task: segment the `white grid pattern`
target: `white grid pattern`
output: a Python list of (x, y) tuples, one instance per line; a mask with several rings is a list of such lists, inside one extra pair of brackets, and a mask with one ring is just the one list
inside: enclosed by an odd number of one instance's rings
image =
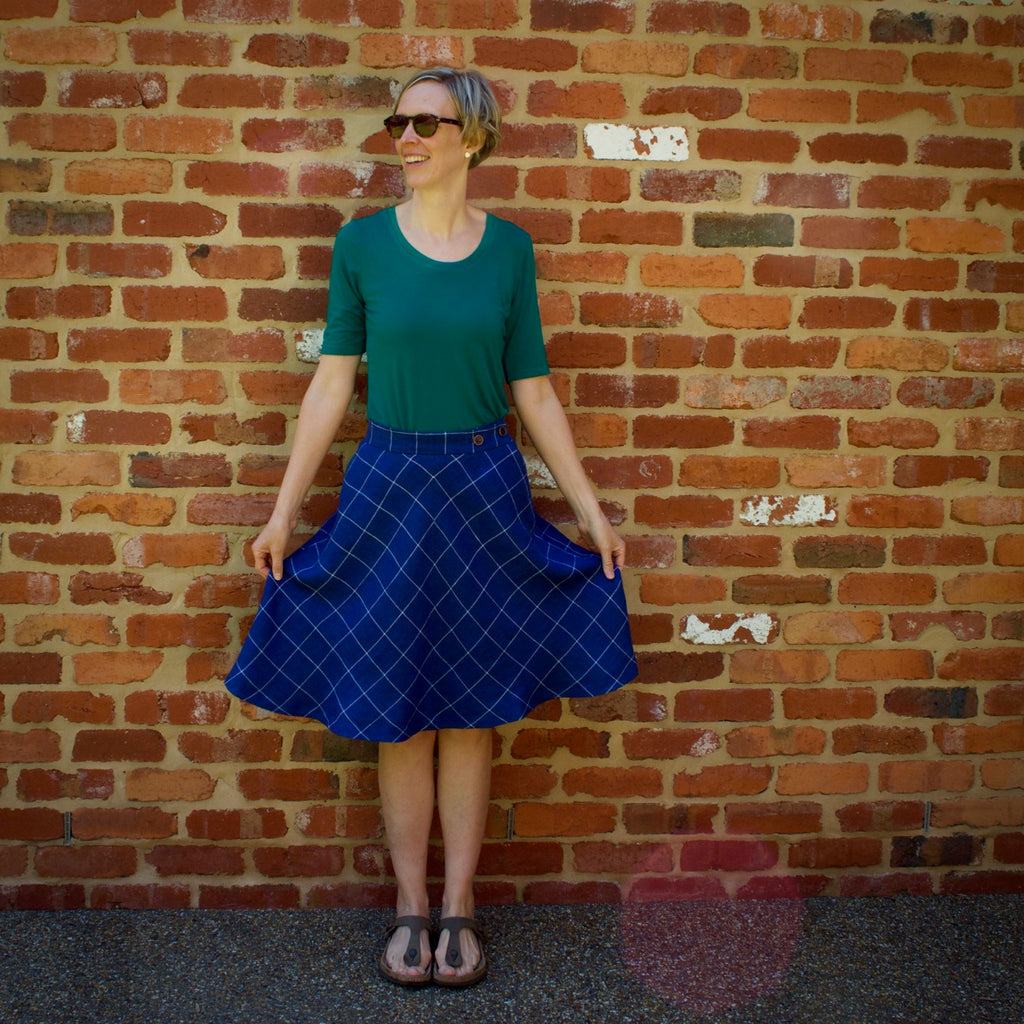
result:
[(502, 422), (476, 431), (441, 434), (402, 433), (373, 424), (347, 468), (338, 510), (313, 538), (286, 560), (283, 581), (269, 580), (259, 611), (226, 685), (238, 697), (268, 710), (317, 719), (338, 734), (352, 738), (399, 741), (425, 729), (487, 727), (517, 720), (552, 697), (594, 696), (616, 689), (637, 675), (621, 581), (604, 578), (600, 557), (571, 542), (534, 512), (523, 460)]

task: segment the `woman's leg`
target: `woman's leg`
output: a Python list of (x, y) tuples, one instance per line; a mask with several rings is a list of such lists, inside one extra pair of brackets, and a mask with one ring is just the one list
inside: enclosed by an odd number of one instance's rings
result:
[[(434, 774), (433, 755), (436, 732), (420, 732), (402, 743), (379, 743), (378, 775), (385, 829), (397, 884), (397, 916), (430, 916), (426, 885), (427, 852), (434, 805)], [(402, 927), (395, 932), (385, 954), (388, 966), (397, 973), (419, 975), (430, 962), (429, 934), (424, 930), (420, 937), (421, 960), (418, 966), (405, 965), (403, 956), (410, 942), (410, 929)]]
[[(490, 777), (492, 754), (492, 731), (488, 729), (452, 729), (439, 731), (438, 752), (438, 804), (444, 842), (445, 880), (441, 917), (474, 917), (473, 883), (485, 830), (490, 794)], [(437, 969), (444, 974), (463, 974), (473, 970), (479, 963), (481, 952), (475, 936), (468, 930), (461, 931), (460, 940), (463, 963), (459, 968), (452, 968), (444, 962), (449, 936), (446, 929), (440, 936), (436, 957)]]

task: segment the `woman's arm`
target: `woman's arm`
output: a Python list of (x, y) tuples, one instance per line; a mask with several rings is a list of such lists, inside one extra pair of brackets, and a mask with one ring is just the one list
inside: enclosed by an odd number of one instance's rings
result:
[(583, 542), (601, 554), (605, 576), (613, 580), (615, 568), (623, 568), (625, 560), (625, 543), (613, 529), (599, 506), (596, 496), (581, 464), (566, 415), (548, 376), (513, 380), (511, 388), (517, 411), (530, 437), (576, 516)]
[(279, 581), (283, 574), (282, 562), (287, 544), (297, 524), (302, 503), (318, 469), (336, 435), (353, 394), (360, 356), (322, 355), (302, 402), (290, 458), (271, 517), (253, 545), (254, 566), (265, 579), (270, 572)]

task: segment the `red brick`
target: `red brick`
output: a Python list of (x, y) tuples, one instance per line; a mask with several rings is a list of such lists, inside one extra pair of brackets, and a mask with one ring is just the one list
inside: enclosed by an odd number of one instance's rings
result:
[(645, 172), (641, 179), (641, 193), (644, 199), (656, 202), (670, 202), (680, 204), (691, 204), (734, 199), (739, 195), (741, 178), (735, 171), (724, 170), (716, 171), (681, 171), (656, 168)]
[(43, 319), (55, 316), (65, 319), (89, 319), (109, 315), (111, 306), (111, 289), (107, 287), (79, 285), (71, 285), (54, 289), (31, 287), (15, 287), (8, 290), (6, 308), (10, 319)]
[[(925, 632), (933, 626), (948, 630), (958, 640), (979, 640), (984, 636), (987, 623), (984, 611), (902, 611), (889, 615), (889, 624), (894, 640), (919, 640)], [(993, 637), (997, 636), (994, 631), (995, 627), (993, 622)]]
[(80, 910), (85, 908), (85, 886), (71, 884), (55, 885), (23, 884), (0, 887), (0, 904), (4, 909), (27, 910)]
[(907, 754), (922, 753), (927, 749), (927, 737), (921, 729), (865, 725), (854, 725), (834, 729), (832, 735), (832, 750), (838, 756), (847, 756), (859, 753)]
[(763, 287), (824, 288), (848, 288), (853, 282), (852, 266), (847, 259), (824, 256), (789, 256), (772, 254), (757, 257), (754, 266), (754, 283)]
[(727, 691), (688, 689), (676, 695), (673, 717), (678, 721), (697, 722), (745, 722), (769, 720), (773, 713), (773, 697), (771, 691), (751, 689)]
[(100, 729), (96, 730), (80, 730), (75, 737), (71, 761), (119, 762), (124, 761), (159, 761), (163, 759), (166, 749), (166, 740), (157, 730)]
[(924, 804), (916, 801), (877, 801), (857, 804), (849, 804), (839, 809), (837, 815), (841, 829), (845, 832), (902, 832), (923, 827), (924, 818)]
[(803, 726), (776, 727), (762, 726), (747, 726), (732, 730), (727, 736), (726, 750), (732, 758), (756, 758), (785, 755), (817, 755), (824, 751), (827, 735), (819, 729)]
[(331, 67), (343, 64), (347, 61), (350, 47), (348, 42), (331, 36), (315, 34), (303, 35), (291, 35), (280, 33), (254, 35), (248, 42), (244, 55), (246, 60), (274, 67)]
[(12, 720), (19, 723), (31, 723), (52, 722), (59, 717), (70, 723), (108, 724), (114, 721), (114, 702), (112, 697), (79, 692), (30, 692), (21, 692), (14, 703), (11, 714)]
[(726, 806), (726, 831), (731, 834), (797, 834), (821, 831), (822, 825), (822, 808), (818, 804), (806, 802), (795, 803), (780, 802), (770, 803), (731, 804)]
[(277, 196), (287, 194), (287, 170), (265, 163), (224, 163), (208, 161), (189, 165), (185, 173), (185, 187), (199, 190), (210, 196)]
[(709, 834), (714, 830), (713, 822), (720, 808), (712, 804), (683, 804), (661, 805), (648, 802), (641, 804), (625, 804), (623, 808), (623, 822), (628, 835), (670, 835)]
[(737, 537), (704, 534), (700, 535), (689, 535), (684, 538), (683, 557), (686, 564), (694, 566), (724, 566), (761, 567), (778, 565), (781, 560), (781, 543), (776, 537)]
[(950, 192), (950, 184), (946, 178), (909, 178), (882, 175), (867, 179), (859, 185), (857, 195), (858, 205), (864, 209), (908, 209), (940, 210), (948, 199)]
[(0, 105), (7, 107), (38, 107), (42, 105), (46, 92), (46, 75), (39, 71), (18, 72), (14, 71), (0, 72)]
[(259, 847), (253, 853), (255, 867), (266, 877), (327, 877), (340, 875), (344, 867), (344, 851), (338, 845), (321, 846)]
[(820, 688), (813, 691), (790, 689), (785, 690), (782, 695), (784, 709), (787, 718), (833, 720), (851, 718), (871, 719), (876, 711), (876, 698), (872, 689), (851, 687), (845, 690)]
[(845, 123), (850, 120), (852, 104), (850, 95), (846, 92), (817, 89), (765, 89), (750, 92), (748, 103), (748, 114), (756, 120), (769, 122), (778, 121), (789, 123)]
[(650, 729), (629, 733), (623, 735), (623, 747), (626, 757), (631, 760), (661, 760), (687, 756), (702, 756), (715, 750), (720, 744), (717, 735), (709, 730), (693, 728), (695, 729)]
[(36, 872), (41, 878), (119, 878), (132, 876), (137, 868), (137, 855), (135, 849), (129, 846), (96, 846), (51, 846), (37, 850), (34, 861)]
[[(924, 650), (854, 650), (840, 651), (836, 657), (836, 680), (858, 682), (880, 680), (913, 679), (931, 679), (934, 673), (933, 660), (931, 654)], [(894, 711), (887, 699), (886, 710)]]
[(974, 767), (969, 762), (899, 761), (882, 763), (879, 767), (879, 790), (884, 793), (965, 792), (974, 786)]
[(58, 565), (93, 564), (111, 564), (116, 560), (111, 538), (108, 534), (73, 533), (50, 535), (23, 533), (16, 533), (9, 536), (10, 553), (20, 558)]
[(655, 769), (635, 766), (626, 768), (610, 767), (595, 767), (567, 770), (562, 777), (562, 787), (567, 795), (574, 796), (582, 793), (596, 797), (613, 798), (661, 796), (663, 787), (661, 771)]
[(18, 63), (45, 64), (87, 64), (110, 65), (116, 58), (117, 36), (110, 29), (63, 26), (56, 27), (26, 28), (11, 26), (5, 33), (5, 55)]
[(193, 763), (244, 762), (248, 763), (280, 761), (282, 751), (282, 740), (280, 734), (271, 730), (228, 730), (226, 734), (215, 736), (207, 732), (185, 732), (178, 738), (178, 747), (183, 756)]
[(745, 340), (742, 349), (743, 365), (750, 368), (799, 367), (829, 368), (834, 365), (840, 350), (839, 338), (822, 336), (805, 339), (793, 339), (786, 335), (764, 335)]
[(996, 89), (1012, 87), (1013, 79), (1013, 67), (1009, 60), (999, 59), (990, 54), (939, 52), (918, 52), (913, 56), (912, 65), (913, 76), (924, 84), (934, 86), (956, 86), (963, 85)]
[(580, 374), (576, 379), (576, 401), (578, 406), (585, 407), (644, 408), (659, 407), (676, 402), (679, 396), (679, 382), (677, 377), (650, 375), (640, 375), (633, 377), (603, 374)]
[(25, 280), (43, 278), (51, 276), (55, 272), (57, 252), (56, 247), (50, 244), (20, 243), (0, 244), (0, 273), (4, 278)]
[(668, 498), (641, 495), (635, 500), (634, 513), (637, 522), (650, 526), (682, 528), (689, 527), (722, 527), (732, 525), (733, 518), (732, 502), (711, 496), (683, 496)]
[(743, 264), (735, 256), (691, 256), (652, 254), (641, 259), (641, 279), (645, 285), (656, 287), (734, 287), (742, 284), (744, 276)]
[(477, 37), (474, 41), (474, 51), (476, 63), (485, 67), (502, 67), (535, 72), (548, 72), (568, 70), (576, 65), (579, 53), (575, 45), (565, 40), (540, 38), (518, 39), (492, 36), (488, 37)]
[(882, 840), (867, 838), (857, 839), (822, 838), (802, 841), (789, 846), (788, 866), (792, 868), (830, 869), (874, 866), (882, 863)]
[(46, 808), (0, 808), (0, 829), (5, 839), (28, 841), (38, 843), (63, 837), (64, 832), (62, 813), (54, 809)]
[(840, 162), (858, 164), (875, 163), (897, 165), (905, 164), (909, 155), (906, 141), (902, 135), (873, 135), (866, 133), (829, 133), (810, 140), (808, 147), (809, 154), (816, 163)]
[(125, 684), (145, 680), (158, 668), (162, 660), (162, 655), (157, 652), (146, 654), (135, 652), (110, 651), (112, 652), (94, 652), (74, 655), (72, 659), (75, 682), (79, 685)]
[(731, 795), (756, 795), (766, 791), (771, 781), (773, 770), (767, 766), (740, 765), (707, 766), (694, 773), (680, 772), (674, 776), (673, 794), (682, 797), (713, 797)]
[(941, 723), (933, 728), (935, 740), (940, 750), (946, 754), (984, 754), (1024, 750), (1024, 722), (1007, 722), (991, 726), (975, 725), (971, 724), (957, 725)]
[(1012, 144), (1007, 140), (954, 136), (928, 136), (918, 141), (915, 162), (921, 164), (955, 168), (976, 167), (1010, 170), (1013, 165)]
[(874, 572), (865, 574), (847, 573), (839, 582), (838, 597), (842, 604), (877, 605), (919, 605), (930, 604), (935, 598), (936, 589), (934, 577), (926, 574), (894, 573), (888, 574)]
[(804, 55), (804, 76), (807, 81), (823, 80), (864, 82), (891, 85), (898, 85), (903, 81), (908, 65), (907, 59), (904, 54), (894, 50), (885, 51), (878, 48), (866, 49), (840, 49), (835, 47), (809, 48)]
[(805, 300), (799, 319), (800, 326), (810, 329), (830, 329), (843, 328), (866, 329), (878, 327), (888, 327), (895, 319), (896, 305), (887, 299), (862, 296), (846, 298), (814, 296)]
[(693, 69), (696, 74), (708, 74), (726, 78), (745, 79), (788, 79), (796, 77), (798, 68), (798, 57), (795, 51), (783, 46), (757, 46), (738, 44), (714, 44), (702, 47), (695, 56)]
[(939, 667), (939, 679), (972, 679), (987, 680), (1024, 679), (1024, 652), (1019, 648), (972, 648), (962, 649), (946, 655)]
[(783, 419), (755, 418), (745, 422), (743, 428), (744, 445), (757, 448), (775, 448), (836, 449), (839, 444), (839, 421), (836, 417), (820, 416), (794, 416)]
[(615, 805), (577, 801), (569, 804), (520, 803), (516, 805), (515, 831), (518, 836), (529, 837), (560, 836), (587, 836), (614, 831), (617, 817)]
[(703, 160), (759, 161), (782, 163), (790, 163), (795, 160), (801, 145), (799, 137), (793, 132), (728, 128), (705, 128), (699, 132), (697, 150)]
[(847, 426), (849, 443), (855, 447), (864, 447), (868, 448), (888, 446), (900, 449), (909, 449), (933, 447), (937, 444), (939, 438), (937, 428), (928, 421), (892, 417), (881, 421), (873, 422), (850, 421)]
[(612, 293), (584, 293), (579, 299), (581, 323), (617, 327), (664, 327), (676, 324), (682, 315), (677, 300), (670, 297), (647, 293), (616, 294)]
[(957, 120), (949, 96), (940, 94), (903, 92), (899, 93), (864, 90), (857, 95), (857, 122), (862, 123), (872, 123), (894, 119), (907, 115), (917, 115), (922, 112), (928, 115), (938, 124), (953, 124)]
[(0, 327), (0, 357), (10, 360), (33, 360), (54, 358), (57, 353), (57, 336), (55, 332), (46, 332), (31, 328), (17, 327)]
[(80, 114), (18, 114), (9, 121), (7, 131), (10, 143), (25, 143), (34, 150), (65, 152), (100, 152), (112, 150), (116, 144), (116, 127), (113, 119), (106, 115)]
[(880, 284), (896, 290), (935, 291), (947, 292), (955, 288), (959, 278), (959, 265), (953, 260), (889, 259), (877, 257), (865, 257), (860, 263), (860, 285), (865, 286)]
[(778, 484), (780, 477), (778, 460), (770, 457), (750, 456), (730, 456), (694, 455), (684, 458), (681, 463), (678, 482), (682, 487), (723, 489), (734, 488), (771, 488)]
[(204, 31), (180, 32), (151, 29), (132, 29), (127, 34), (129, 51), (135, 63), (141, 66), (157, 65), (210, 66), (227, 66), (231, 60), (231, 40), (227, 34)]
[(673, 852), (666, 843), (641, 843), (619, 844), (608, 842), (580, 842), (573, 844), (574, 863), (577, 871), (588, 873), (610, 872), (617, 874), (634, 875), (641, 872), (670, 872), (673, 867)]
[(923, 496), (855, 495), (850, 501), (847, 514), (847, 521), (852, 526), (862, 526), (878, 528), (941, 528), (945, 519), (942, 499)]

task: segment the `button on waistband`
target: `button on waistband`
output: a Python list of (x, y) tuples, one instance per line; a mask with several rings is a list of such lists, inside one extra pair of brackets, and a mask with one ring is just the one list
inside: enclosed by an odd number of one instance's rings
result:
[(473, 443), (475, 446), (479, 446), (483, 445), (484, 441), (483, 435), (479, 434), (475, 434), (473, 437)]

